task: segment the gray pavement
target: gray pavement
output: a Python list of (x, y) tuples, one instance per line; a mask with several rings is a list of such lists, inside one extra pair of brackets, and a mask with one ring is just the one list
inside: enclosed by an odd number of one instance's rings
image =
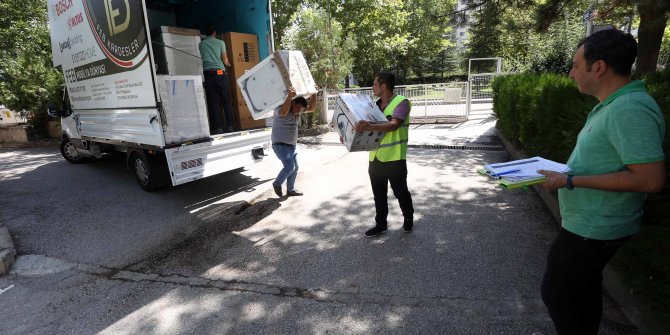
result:
[[(333, 142), (333, 133), (301, 141), (299, 158), (301, 169), (297, 184), (306, 196), (277, 199), (268, 185), (280, 166), (274, 159), (243, 172), (218, 176), (154, 193), (142, 193), (117, 159), (76, 166), (65, 164), (52, 149), (0, 152), (11, 161), (0, 160), (5, 175), (0, 180), (3, 196), (0, 216), (14, 236), (19, 256), (12, 275), (0, 277), (0, 334), (202, 334), (206, 333), (279, 334), (555, 334), (538, 292), (547, 250), (558, 226), (534, 192), (502, 191), (474, 171), (483, 163), (508, 159), (506, 152), (497, 149), (490, 114), (459, 125), (413, 126), (408, 160), (410, 189), (415, 202), (415, 231), (403, 234), (397, 201), (390, 195), (389, 232), (371, 240), (362, 235), (374, 222), (374, 207), (367, 174), (367, 153), (350, 153)], [(608, 299), (601, 334), (633, 334), (637, 333)]]

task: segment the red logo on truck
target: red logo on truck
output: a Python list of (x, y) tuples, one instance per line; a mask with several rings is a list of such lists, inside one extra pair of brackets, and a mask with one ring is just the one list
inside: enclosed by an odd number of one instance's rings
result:
[(73, 0), (60, 0), (55, 3), (54, 8), (54, 12), (55, 12), (57, 16), (59, 16), (66, 12), (68, 10), (73, 6)]

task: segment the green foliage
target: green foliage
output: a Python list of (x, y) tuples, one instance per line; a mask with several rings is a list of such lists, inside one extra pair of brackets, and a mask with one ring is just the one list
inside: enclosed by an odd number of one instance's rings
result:
[(333, 88), (351, 71), (353, 60), (352, 56), (355, 46), (355, 41), (350, 37), (342, 38), (342, 25), (334, 19), (329, 19), (326, 11), (317, 5), (312, 6), (303, 5), (297, 14), (300, 19), (295, 21), (284, 36), (283, 48), (302, 51), (309, 65), (313, 76), (319, 86)]
[(647, 88), (651, 96), (653, 96), (661, 108), (664, 113), (665, 120), (666, 136), (664, 142), (664, 150), (666, 153), (666, 168), (670, 168), (670, 67), (647, 78)]
[[(285, 2), (273, 1), (273, 9), (275, 20), (275, 37), (276, 45), (285, 45), (285, 40), (289, 38), (293, 25), (302, 21), (302, 15), (307, 8), (323, 10), (327, 14), (320, 14), (324, 19), (330, 16), (331, 21), (341, 23), (339, 41), (355, 41), (354, 49), (349, 52), (352, 62), (352, 73), (365, 85), (371, 84), (374, 74), (380, 71), (394, 71), (401, 81), (412, 76), (422, 78), (432, 76), (436, 73), (451, 72), (455, 70), (453, 48), (445, 37), (451, 29), (448, 21), (456, 0), (350, 0), (344, 1), (316, 0), (298, 1), (290, 0)], [(321, 53), (320, 57), (330, 57)]]
[[(503, 33), (501, 27), (502, 19), (501, 15), (502, 11), (496, 3), (488, 3), (478, 8), (475, 17), (475, 21), (472, 25), (469, 31), (470, 36), (468, 45), (469, 49), (468, 58), (482, 58), (499, 57), (502, 46), (501, 38)], [(474, 69), (481, 73), (484, 70)]]
[(279, 46), (283, 45), (283, 40), (284, 34), (296, 19), (296, 14), (299, 10), (303, 1), (299, 0), (272, 0), (273, 23), (274, 33), (274, 42), (275, 46)]
[(581, 0), (574, 2), (570, 8), (563, 9), (553, 21), (541, 33), (536, 30), (537, 24), (535, 13), (537, 6), (535, 1), (508, 2), (480, 1), (482, 5), (476, 16), (476, 22), (470, 32), (469, 57), (500, 57), (504, 58), (505, 71), (531, 71), (539, 73), (549, 72), (556, 73), (568, 73), (570, 68), (574, 49), (577, 43), (584, 33), (584, 28), (581, 15), (588, 4)]
[(595, 99), (579, 93), (574, 83), (567, 77), (554, 74), (534, 74), (526, 73), (517, 75), (507, 75), (496, 78), (493, 83), (494, 99), (494, 111), (499, 120), (497, 126), (504, 136), (520, 145), (530, 156), (539, 155), (553, 160), (566, 162), (575, 144), (577, 135), (583, 125), (586, 114), (598, 103)]
[(413, 76), (424, 78), (430, 73), (441, 73), (455, 71), (458, 67), (458, 57), (457, 50), (446, 37), (451, 30), (448, 19), (454, 7), (454, 1), (434, 0), (407, 1), (405, 7), (410, 13), (408, 20), (407, 28), (410, 34), (406, 56), (400, 58), (398, 65), (398, 74), (401, 80)]
[(33, 0), (3, 0), (0, 4), (0, 103), (13, 110), (27, 110), (32, 113), (31, 122), (39, 132), (44, 131), (44, 123), (47, 119), (46, 110), (49, 101), (60, 101), (59, 94), (63, 79), (62, 74), (52, 68), (51, 51), (47, 20), (47, 9), (45, 1)]

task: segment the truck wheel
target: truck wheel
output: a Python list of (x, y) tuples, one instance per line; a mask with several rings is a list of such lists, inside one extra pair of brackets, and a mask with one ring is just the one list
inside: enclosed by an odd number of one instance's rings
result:
[(87, 158), (83, 156), (79, 153), (74, 145), (69, 138), (65, 137), (60, 144), (60, 151), (65, 160), (73, 164), (80, 164), (86, 162)]
[(166, 169), (161, 166), (161, 162), (155, 159), (149, 160), (145, 153), (140, 151), (137, 151), (132, 154), (130, 162), (134, 172), (136, 180), (142, 189), (149, 192), (156, 190), (166, 185), (165, 179), (161, 172)]

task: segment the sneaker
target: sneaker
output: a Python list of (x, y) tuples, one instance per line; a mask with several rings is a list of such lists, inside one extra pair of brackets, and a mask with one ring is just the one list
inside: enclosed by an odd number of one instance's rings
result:
[(273, 187), (274, 191), (277, 196), (282, 197), (283, 195), (282, 188), (280, 184), (279, 186), (273, 185)]
[(234, 132), (234, 130), (233, 126), (228, 126), (226, 130), (226, 132)]
[(373, 237), (381, 234), (387, 231), (387, 228), (385, 227), (376, 226), (372, 228), (365, 232), (365, 237)]
[(413, 218), (407, 218), (405, 219), (404, 220), (403, 226), (403, 230), (405, 233), (409, 233), (412, 231), (413, 225)]
[(296, 190), (292, 190), (287, 192), (287, 196), (301, 196), (304, 194), (301, 192)]
[(222, 134), (224, 133), (223, 129), (219, 128), (214, 129), (211, 133), (211, 135), (215, 135)]

